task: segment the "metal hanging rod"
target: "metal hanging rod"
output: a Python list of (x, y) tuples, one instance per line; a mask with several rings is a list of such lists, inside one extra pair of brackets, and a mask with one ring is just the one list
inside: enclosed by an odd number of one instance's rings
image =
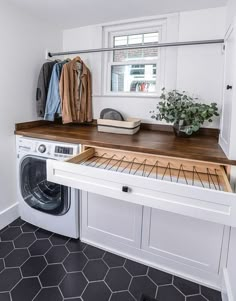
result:
[(156, 43), (147, 45), (133, 46), (118, 47), (110, 48), (105, 48), (91, 49), (83, 50), (69, 51), (53, 53), (52, 52), (48, 52), (48, 57), (60, 56), (67, 55), (81, 54), (90, 53), (107, 52), (123, 50), (142, 49), (154, 48), (173, 47), (184, 46), (201, 45), (206, 44), (204, 45), (211, 44), (222, 44), (224, 43), (224, 39), (217, 39), (215, 40), (210, 40), (190, 41), (184, 42), (164, 43)]

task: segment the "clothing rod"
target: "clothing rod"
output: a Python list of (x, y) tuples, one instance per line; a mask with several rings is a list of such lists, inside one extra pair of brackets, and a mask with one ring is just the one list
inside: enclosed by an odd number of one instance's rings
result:
[(80, 54), (91, 53), (106, 52), (122, 50), (142, 49), (153, 48), (173, 47), (184, 46), (201, 45), (206, 44), (204, 45), (211, 44), (222, 44), (224, 43), (224, 39), (217, 39), (215, 40), (210, 40), (190, 41), (184, 42), (164, 43), (156, 43), (147, 45), (133, 46), (118, 47), (110, 48), (105, 48), (91, 49), (83, 50), (69, 51), (53, 53), (52, 52), (48, 52), (48, 57), (58, 56), (67, 55)]

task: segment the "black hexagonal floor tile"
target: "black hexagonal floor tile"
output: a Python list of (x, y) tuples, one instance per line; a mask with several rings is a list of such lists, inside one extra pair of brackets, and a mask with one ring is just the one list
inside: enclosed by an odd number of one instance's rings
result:
[(156, 270), (158, 269), (149, 268), (148, 275), (157, 285), (163, 285), (172, 284), (173, 277), (172, 275), (162, 271)]
[(221, 295), (221, 293), (220, 292), (213, 289), (207, 287), (201, 286), (201, 294), (210, 301), (220, 301), (222, 300)]
[(33, 299), (37, 294), (40, 291), (41, 287), (38, 278), (34, 277), (35, 278), (26, 278), (21, 280), (11, 292), (12, 301), (17, 301), (21, 300), (28, 301), (32, 301)]
[(158, 288), (157, 296), (157, 300), (166, 301), (172, 300), (179, 301), (184, 301), (185, 299), (185, 297), (172, 285), (168, 285), (166, 286), (162, 286)]
[[(70, 239), (36, 227), (23, 221), (19, 218), (0, 231), (0, 301), (17, 301), (21, 300), (28, 301), (38, 301), (42, 300), (65, 301), (92, 301), (96, 300), (107, 301), (140, 301), (141, 296), (148, 296), (141, 300), (148, 301), (152, 300), (165, 301), (173, 300), (178, 301), (222, 301), (220, 292), (205, 287), (201, 287), (197, 284), (132, 261), (83, 243), (78, 239)], [(13, 297), (10, 297), (10, 290)]]
[(14, 242), (15, 248), (28, 248), (36, 239), (33, 233), (24, 233), (20, 235)]
[(46, 266), (47, 265), (46, 261), (43, 256), (34, 256), (36, 257), (31, 257), (22, 265), (21, 269), (23, 276), (23, 277), (27, 277), (38, 276)]
[(6, 268), (7, 267), (18, 267), (22, 265), (29, 257), (29, 253), (27, 249), (15, 249), (4, 259)]
[(40, 239), (42, 240), (37, 240), (30, 246), (29, 251), (32, 256), (40, 255), (44, 255), (49, 249), (50, 247), (51, 249), (51, 245), (48, 239)]
[(24, 222), (26, 221), (24, 221), (20, 218), (17, 219), (10, 224), (9, 226), (12, 227), (21, 226), (26, 223)]
[(130, 275), (124, 268), (120, 267), (116, 268), (114, 268), (110, 269), (105, 279), (105, 281), (112, 291), (114, 292), (127, 290), (129, 286), (131, 280), (131, 276)]
[(10, 227), (8, 226), (5, 227), (0, 230), (0, 236), (1, 234), (2, 233), (7, 229)]
[(59, 284), (64, 277), (66, 273), (62, 265), (60, 264), (54, 264), (52, 265), (48, 265), (43, 271), (40, 275), (39, 277), (43, 287), (54, 286), (60, 285)]
[(21, 228), (24, 233), (30, 232), (34, 232), (39, 228), (31, 224), (27, 223), (25, 223)]
[(92, 246), (88, 245), (87, 246), (84, 251), (83, 251), (86, 256), (90, 259), (99, 259), (103, 257), (105, 253), (106, 252), (102, 250)]
[(54, 245), (64, 245), (68, 242), (69, 238), (67, 237), (56, 234), (53, 234), (50, 238), (51, 243)]
[[(145, 294), (151, 297), (151, 298), (155, 298), (157, 287), (147, 276), (139, 276), (133, 278), (129, 289), (130, 292), (138, 301), (142, 294)], [(161, 298), (160, 300), (162, 300)], [(176, 299), (175, 301), (177, 301)]]
[(72, 253), (68, 255), (68, 256), (63, 263), (67, 272), (80, 271), (82, 271), (86, 264), (88, 260), (82, 252), (78, 252), (80, 253)]
[(127, 291), (123, 292), (121, 292), (113, 293), (111, 298), (110, 301), (135, 301), (135, 300), (131, 294)]
[(109, 267), (120, 267), (124, 265), (126, 259), (120, 256), (107, 252), (106, 253), (103, 258), (103, 259)]
[(103, 281), (99, 281), (101, 282), (97, 282), (89, 283), (84, 292), (82, 296), (83, 300), (86, 301), (92, 301), (97, 300), (108, 301), (110, 297), (111, 293), (109, 289)]
[(11, 301), (10, 298), (10, 294), (8, 293), (0, 293), (0, 300), (3, 301)]
[(70, 252), (76, 252), (83, 251), (85, 249), (86, 245), (87, 244), (83, 243), (78, 239), (71, 239), (67, 242), (66, 246)]
[(129, 260), (127, 260), (125, 264), (125, 267), (132, 276), (137, 276), (146, 275), (148, 268), (148, 267), (139, 263)]
[(206, 300), (203, 296), (199, 295), (194, 295), (196, 296), (190, 296), (186, 298), (186, 301), (206, 301)]
[(174, 276), (174, 281), (173, 283), (175, 287), (176, 287), (186, 296), (199, 294), (200, 292), (200, 286), (197, 284), (187, 280)]
[(62, 262), (69, 253), (65, 246), (53, 246), (46, 254), (45, 256), (48, 263), (58, 263)]
[(4, 268), (4, 264), (3, 259), (0, 259), (0, 274), (1, 272)]
[(43, 288), (39, 293), (34, 300), (35, 301), (62, 301), (63, 299), (61, 294), (58, 288), (57, 287), (54, 287), (50, 288)]
[(3, 258), (7, 256), (14, 248), (13, 243), (11, 242), (0, 242), (0, 258)]
[(49, 231), (39, 228), (35, 233), (35, 234), (38, 240), (39, 239), (48, 238), (52, 236), (53, 233)]
[(1, 240), (2, 241), (9, 241), (13, 240), (19, 236), (22, 232), (20, 228), (21, 227), (11, 227), (7, 228), (4, 232), (0, 234)]
[(87, 263), (83, 271), (88, 280), (91, 281), (103, 280), (108, 270), (108, 268), (106, 264), (104, 263), (102, 259), (95, 259), (97, 260), (92, 260)]
[(19, 268), (9, 268), (3, 270), (0, 275), (0, 292), (4, 292), (9, 291), (16, 285), (21, 278), (21, 276)]
[(143, 294), (142, 294), (139, 300), (140, 301), (157, 301), (157, 300), (147, 295)]
[(81, 296), (81, 295), (85, 288), (88, 282), (87, 281), (81, 272), (77, 272), (75, 273), (71, 273), (67, 274), (65, 278), (63, 280), (60, 285), (60, 288), (64, 297), (66, 298), (70, 298), (77, 297)]

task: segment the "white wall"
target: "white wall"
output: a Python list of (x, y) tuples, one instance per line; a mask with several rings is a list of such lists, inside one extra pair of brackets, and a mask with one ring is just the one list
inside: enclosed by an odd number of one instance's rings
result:
[(234, 0), (228, 0), (228, 2), (226, 10), (226, 29), (228, 29), (231, 24), (233, 20), (236, 15), (236, 1)]
[[(220, 45), (203, 46), (200, 46), (166, 49), (166, 68), (164, 86), (170, 89), (176, 88), (186, 90), (202, 98), (207, 102), (217, 102), (221, 108), (222, 91), (223, 61), (223, 56)], [(178, 41), (202, 39), (210, 39), (223, 38), (225, 26), (225, 8), (215, 8), (204, 10), (179, 13), (160, 17), (167, 17), (167, 32), (165, 40), (169, 42)], [(120, 111), (126, 116), (139, 117), (145, 122), (155, 122), (150, 117), (150, 110), (155, 109), (158, 99), (155, 98), (113, 97), (103, 95), (102, 82), (102, 75), (105, 67), (101, 64), (101, 54), (80, 55), (91, 69), (93, 77), (93, 103), (94, 119), (98, 118), (101, 110), (105, 107), (111, 107)], [(111, 24), (103, 24), (72, 29), (63, 31), (63, 50), (74, 50), (92, 48), (99, 48), (103, 46), (102, 36), (103, 26), (107, 26)], [(215, 123), (209, 126), (219, 127), (219, 120)], [(147, 20), (155, 19), (158, 17), (147, 18)], [(146, 20), (144, 18), (133, 21)], [(122, 23), (128, 22), (127, 20)]]
[(36, 119), (35, 96), (37, 78), (41, 64), (44, 62), (46, 48), (57, 49), (61, 49), (62, 41), (62, 37), (61, 32), (42, 22), (7, 4), (7, 1), (0, 1), (0, 35), (1, 39), (0, 56), (1, 60), (0, 75), (0, 219), (1, 217), (1, 212), (9, 207), (16, 202), (16, 170), (14, 132), (14, 124), (18, 122), (22, 122)]
[[(178, 62), (177, 85), (177, 89), (190, 91), (200, 98), (203, 98), (207, 103), (218, 102), (220, 109), (222, 105), (222, 92), (224, 68), (224, 58), (221, 44), (217, 45), (206, 45), (200, 46), (180, 47), (178, 51)], [(179, 37), (179, 41), (200, 40), (222, 39), (224, 37), (225, 23), (225, 8), (220, 9), (213, 9), (189, 12), (184, 12), (180, 14)], [(211, 126), (219, 127), (219, 119), (217, 123), (213, 123)]]

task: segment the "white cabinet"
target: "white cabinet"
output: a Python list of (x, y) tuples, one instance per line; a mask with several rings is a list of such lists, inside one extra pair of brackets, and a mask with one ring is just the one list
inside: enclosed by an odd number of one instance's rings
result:
[(236, 144), (235, 139), (236, 117), (236, 64), (236, 23), (235, 21), (228, 31), (225, 38), (225, 74), (224, 83), (223, 104), (221, 126), (220, 140), (219, 142), (224, 151), (229, 159), (236, 160)]
[(223, 235), (224, 231), (224, 226), (214, 223), (204, 221), (154, 209), (145, 207), (143, 221), (142, 244), (142, 249), (162, 257), (203, 270), (214, 273), (218, 273), (220, 262)]
[(140, 248), (141, 242), (142, 212), (142, 206), (137, 205), (100, 195), (83, 191), (81, 194), (82, 200), (81, 220), (82, 222), (82, 231), (81, 235), (82, 239), (88, 240), (92, 242), (107, 241), (112, 247), (115, 242), (124, 244), (136, 248)]
[(226, 260), (222, 250), (227, 249), (226, 225), (236, 226), (236, 196), (232, 191), (224, 168), (221, 164), (165, 157), (149, 154), (136, 153), (127, 151), (101, 148), (90, 146), (84, 152), (65, 162), (47, 160), (47, 177), (49, 181), (82, 190), (82, 202), (81, 218), (82, 224), (81, 240), (124, 256), (157, 268), (166, 270), (205, 284), (219, 285), (221, 263)]
[(149, 208), (108, 197), (82, 191), (81, 196), (81, 240), (88, 243), (127, 257), (161, 269), (163, 268), (169, 272), (178, 274), (193, 280), (198, 281), (217, 283), (222, 260), (224, 256), (222, 252), (225, 242), (225, 226), (156, 209)]
[(195, 161), (165, 157), (154, 155), (130, 152), (126, 151), (93, 147), (90, 147), (84, 152), (65, 162), (53, 160), (47, 160), (47, 178), (49, 181), (94, 193), (122, 200), (131, 203), (150, 207), (201, 219), (213, 222), (236, 227), (236, 195), (232, 193), (230, 185), (223, 166), (213, 163)]

